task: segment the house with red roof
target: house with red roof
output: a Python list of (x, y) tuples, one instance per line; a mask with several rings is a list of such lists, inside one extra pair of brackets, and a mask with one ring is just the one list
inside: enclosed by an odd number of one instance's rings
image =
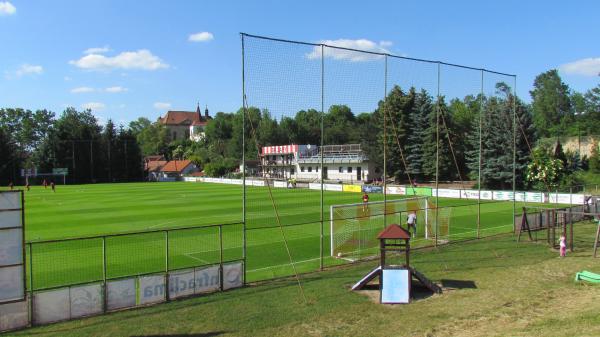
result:
[(198, 167), (194, 163), (189, 160), (173, 160), (169, 161), (160, 168), (158, 177), (158, 181), (173, 181), (180, 180), (184, 176), (193, 174), (199, 171)]
[(171, 140), (189, 139), (193, 141), (199, 141), (204, 138), (206, 125), (212, 118), (209, 114), (208, 108), (206, 108), (203, 115), (198, 104), (195, 112), (189, 111), (167, 111), (164, 117), (159, 117), (158, 121), (162, 124), (165, 125), (169, 133)]

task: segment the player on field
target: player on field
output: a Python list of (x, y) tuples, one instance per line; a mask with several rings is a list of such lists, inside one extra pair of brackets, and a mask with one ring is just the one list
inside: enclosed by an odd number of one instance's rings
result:
[(55, 192), (55, 185), (54, 181), (50, 181), (52, 182), (50, 183), (52, 191)]
[(10, 190), (12, 191), (14, 187), (13, 183), (11, 180), (8, 185), (9, 190)]
[(365, 212), (366, 211), (368, 207), (369, 197), (367, 193), (365, 192), (362, 197), (363, 205), (363, 212)]
[(412, 211), (408, 214), (407, 219), (407, 223), (409, 231), (412, 229), (412, 235), (413, 239), (416, 235), (417, 233), (417, 226), (416, 228), (417, 220), (417, 216), (415, 211)]
[(43, 180), (43, 185), (45, 189), (47, 188), (48, 184), (46, 179)]
[(28, 192), (29, 190), (30, 192), (30, 186), (29, 181), (27, 181), (25, 186)]

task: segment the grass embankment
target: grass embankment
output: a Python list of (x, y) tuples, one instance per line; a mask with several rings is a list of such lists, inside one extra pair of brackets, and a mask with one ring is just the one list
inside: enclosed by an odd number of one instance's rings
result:
[(448, 280), (473, 281), (475, 288), (448, 290), (443, 294), (422, 298), (409, 305), (383, 306), (358, 293), (347, 289), (374, 266), (375, 261), (303, 276), (301, 281), (309, 303), (304, 303), (294, 278), (274, 281), (241, 289), (144, 308), (26, 330), (8, 335), (65, 336), (149, 336), (170, 335), (195, 336), (506, 336), (600, 336), (600, 290), (598, 286), (573, 282), (574, 274), (583, 269), (600, 272), (600, 264), (591, 257), (595, 225), (582, 223), (576, 226), (575, 235), (576, 252), (563, 259), (541, 241), (537, 243), (524, 242), (516, 243), (513, 235), (501, 236), (446, 246), (436, 249), (415, 251), (411, 259), (412, 265), (435, 281)]

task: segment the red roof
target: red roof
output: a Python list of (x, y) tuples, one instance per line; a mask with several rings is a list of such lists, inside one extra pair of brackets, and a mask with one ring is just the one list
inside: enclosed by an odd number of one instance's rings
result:
[(146, 170), (150, 172), (159, 172), (164, 165), (167, 164), (167, 161), (162, 160), (153, 160), (155, 161), (150, 161), (146, 163)]
[(209, 119), (213, 119), (209, 116), (203, 116), (200, 112), (178, 111), (168, 111), (164, 117), (158, 119), (162, 124), (169, 125), (206, 125)]
[(406, 230), (400, 226), (396, 224), (391, 224), (382, 231), (381, 231), (377, 237), (379, 239), (410, 239), (410, 233)]
[(187, 167), (193, 163), (189, 160), (172, 160), (174, 161), (170, 161), (165, 165), (164, 165), (160, 171), (163, 172), (176, 172), (180, 173), (181, 172)]

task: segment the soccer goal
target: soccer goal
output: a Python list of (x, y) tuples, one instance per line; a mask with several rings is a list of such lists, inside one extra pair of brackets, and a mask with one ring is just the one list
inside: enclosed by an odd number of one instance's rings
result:
[[(330, 210), (330, 250), (331, 256), (351, 260), (356, 260), (377, 254), (379, 245), (377, 235), (384, 227), (384, 214), (386, 215), (388, 224), (396, 223), (405, 226), (407, 215), (411, 212), (415, 212), (417, 216), (417, 231), (416, 238), (427, 239), (435, 239), (436, 235), (439, 241), (447, 242), (449, 238), (450, 208), (441, 208), (436, 211), (436, 206), (426, 197), (409, 198), (374, 202), (339, 205), (331, 205)], [(434, 228), (437, 223), (438, 229)]]

